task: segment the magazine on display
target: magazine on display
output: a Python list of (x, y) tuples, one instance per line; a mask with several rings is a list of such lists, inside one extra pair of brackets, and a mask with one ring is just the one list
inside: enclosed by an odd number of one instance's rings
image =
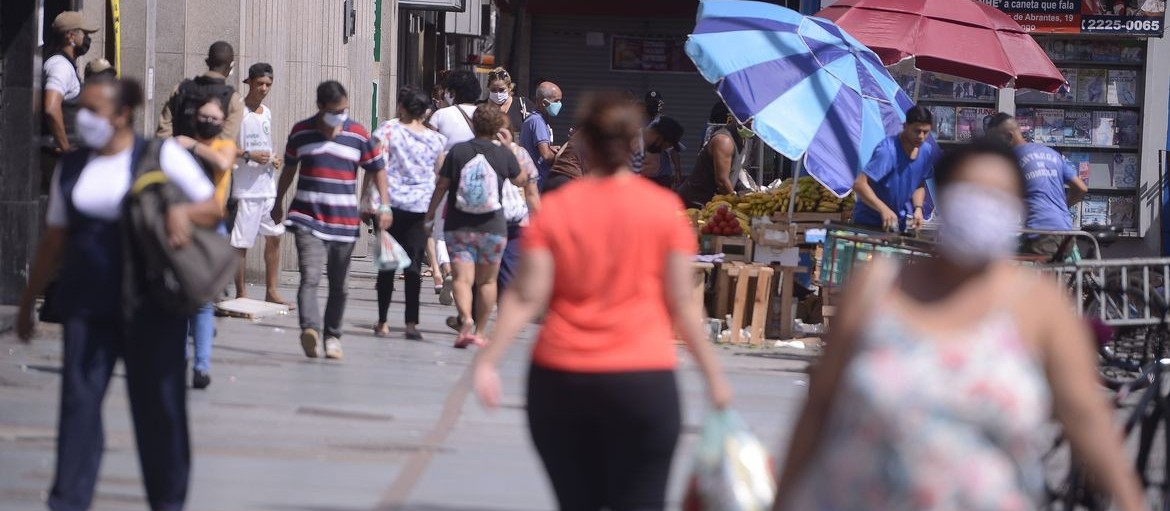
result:
[(1135, 147), (1140, 145), (1140, 133), (1141, 129), (1140, 116), (1138, 112), (1130, 110), (1116, 112), (1117, 116), (1116, 124), (1117, 130), (1116, 144), (1120, 146)]
[(1092, 112), (1084, 110), (1066, 109), (1064, 119), (1064, 144), (1069, 145), (1090, 145), (1092, 141), (1091, 133), (1092, 131)]
[(1060, 70), (1068, 85), (1061, 87), (1053, 97), (1053, 101), (1068, 102), (1073, 102), (1077, 101), (1076, 93), (1079, 74), (1079, 70), (1075, 68), (1064, 68)]
[(1122, 43), (1120, 50), (1119, 61), (1125, 63), (1143, 63), (1143, 49), (1138, 42), (1127, 41)]
[(1093, 112), (1092, 146), (1116, 146), (1117, 120), (1117, 112), (1103, 111)]
[(937, 140), (942, 141), (951, 141), (955, 140), (956, 119), (956, 108), (952, 106), (947, 106), (938, 105), (928, 107), (932, 113), (934, 118), (934, 133)]
[(1039, 143), (1051, 145), (1059, 145), (1064, 144), (1064, 133), (1065, 111), (1061, 109), (1036, 109), (1036, 121), (1034, 130), (1035, 134), (1035, 141)]
[(1108, 198), (1109, 220), (1110, 225), (1118, 225), (1124, 230), (1132, 230), (1136, 228), (1135, 221), (1136, 197), (1132, 196), (1114, 196)]
[(1028, 142), (1035, 142), (1035, 137), (1034, 127), (1035, 125), (1035, 108), (1017, 108), (1015, 117), (1023, 138)]
[(1078, 72), (1076, 96), (1077, 101), (1084, 103), (1105, 103), (1107, 98), (1107, 73), (1105, 69), (1082, 69)]
[(1071, 152), (1064, 155), (1069, 164), (1077, 171), (1077, 177), (1087, 184), (1091, 183), (1091, 159), (1089, 153), (1081, 152)]
[(1139, 178), (1138, 163), (1138, 155), (1130, 153), (1120, 153), (1114, 155), (1111, 169), (1112, 179), (1112, 187), (1120, 189), (1132, 189), (1137, 188)]
[(1083, 200), (1081, 206), (1081, 221), (1082, 225), (1109, 225), (1109, 205), (1108, 196), (1100, 195), (1086, 195)]
[(1111, 105), (1130, 106), (1138, 105), (1137, 93), (1137, 71), (1128, 69), (1118, 70), (1110, 69), (1108, 73), (1107, 103)]
[(959, 141), (970, 141), (983, 136), (986, 131), (986, 126), (989, 122), (992, 116), (996, 113), (995, 109), (978, 107), (958, 107), (956, 110), (956, 122), (955, 139)]

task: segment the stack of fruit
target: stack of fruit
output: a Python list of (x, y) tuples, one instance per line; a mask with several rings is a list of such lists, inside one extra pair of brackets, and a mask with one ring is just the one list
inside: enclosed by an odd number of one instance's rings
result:
[(743, 212), (750, 218), (770, 216), (780, 203), (780, 197), (774, 193), (770, 192), (754, 192), (741, 197), (735, 207), (739, 211)]
[(717, 207), (712, 217), (705, 222), (700, 230), (701, 234), (721, 236), (741, 236), (745, 234), (749, 228), (745, 220), (733, 213), (730, 207), (725, 205)]
[[(811, 212), (830, 213), (847, 212), (852, 210), (854, 205), (854, 196), (851, 194), (843, 199), (837, 197), (828, 189), (824, 187), (811, 177), (806, 176), (797, 180), (796, 212)], [(779, 197), (775, 211), (787, 212), (792, 195), (792, 179), (783, 182), (773, 193)]]

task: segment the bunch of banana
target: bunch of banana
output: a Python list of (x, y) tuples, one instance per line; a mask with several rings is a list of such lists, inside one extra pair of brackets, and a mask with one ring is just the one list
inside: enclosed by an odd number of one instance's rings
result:
[[(810, 212), (833, 213), (852, 210), (854, 200), (851, 194), (844, 199), (837, 198), (830, 190), (822, 186), (814, 178), (806, 176), (796, 181), (795, 212)], [(777, 197), (775, 211), (786, 212), (789, 207), (792, 196), (792, 180), (787, 180), (773, 192)]]
[(753, 192), (742, 197), (740, 202), (736, 206), (737, 210), (744, 213), (750, 218), (768, 216), (775, 210), (780, 200), (778, 196), (773, 193), (767, 192)]

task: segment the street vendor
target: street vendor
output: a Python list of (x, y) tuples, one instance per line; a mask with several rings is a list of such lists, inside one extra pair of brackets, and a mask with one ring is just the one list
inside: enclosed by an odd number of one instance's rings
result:
[(880, 230), (901, 232), (920, 229), (925, 222), (924, 207), (926, 196), (926, 180), (933, 178), (933, 167), (939, 156), (937, 146), (925, 143), (933, 127), (933, 117), (931, 112), (923, 106), (915, 106), (906, 111), (906, 120), (900, 133), (886, 138), (877, 146), (870, 161), (855, 179), (854, 190), (858, 199), (853, 214), (853, 222), (858, 225)]
[[(1080, 179), (1076, 170), (1059, 152), (1043, 145), (1026, 141), (1015, 118), (1007, 113), (997, 113), (989, 123), (989, 133), (1000, 136), (1012, 146), (1024, 174), (1027, 211), (1025, 227), (1029, 229), (1053, 231), (1067, 231), (1073, 228), (1069, 208), (1082, 200), (1088, 191), (1088, 186)], [(1021, 253), (1052, 256), (1059, 251), (1065, 238), (1052, 235), (1033, 235), (1021, 239)]]
[(708, 143), (700, 150), (692, 172), (677, 190), (687, 208), (701, 208), (716, 195), (733, 193), (743, 164), (743, 149), (746, 139), (754, 137), (750, 121), (742, 126), (729, 113), (727, 123), (715, 132)]

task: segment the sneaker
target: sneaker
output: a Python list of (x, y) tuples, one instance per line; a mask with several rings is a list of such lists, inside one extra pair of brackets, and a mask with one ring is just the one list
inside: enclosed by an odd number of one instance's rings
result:
[(343, 353), (340, 341), (334, 337), (327, 337), (324, 344), (325, 358), (339, 360), (343, 358)]
[(195, 389), (204, 389), (210, 385), (211, 379), (208, 373), (194, 369), (192, 376), (192, 387)]
[(440, 291), (439, 302), (443, 305), (449, 306), (454, 303), (453, 294), (453, 278), (450, 274), (444, 277), (442, 289)]
[(301, 345), (307, 358), (318, 358), (318, 345), (319, 335), (316, 330), (309, 328), (303, 330), (300, 337)]

